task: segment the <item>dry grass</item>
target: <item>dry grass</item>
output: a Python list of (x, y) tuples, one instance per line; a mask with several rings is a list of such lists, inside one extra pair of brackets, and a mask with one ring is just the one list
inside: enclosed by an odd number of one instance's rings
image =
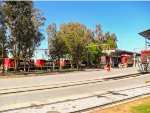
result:
[[(144, 105), (150, 104), (150, 96), (148, 97), (147, 97), (135, 100), (135, 101), (128, 102), (123, 104), (118, 105), (108, 108), (100, 110), (102, 109), (93, 110), (92, 112), (88, 112), (90, 113), (135, 113), (137, 112), (133, 112), (134, 108), (139, 106)], [(145, 112), (140, 112), (143, 113)]]

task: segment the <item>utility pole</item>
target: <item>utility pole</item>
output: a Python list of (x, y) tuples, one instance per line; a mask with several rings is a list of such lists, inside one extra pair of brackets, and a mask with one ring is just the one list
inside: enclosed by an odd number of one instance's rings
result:
[(145, 38), (145, 48), (147, 51), (147, 38)]
[(135, 49), (137, 48), (134, 48), (134, 67), (136, 67), (135, 58), (136, 54), (135, 53)]

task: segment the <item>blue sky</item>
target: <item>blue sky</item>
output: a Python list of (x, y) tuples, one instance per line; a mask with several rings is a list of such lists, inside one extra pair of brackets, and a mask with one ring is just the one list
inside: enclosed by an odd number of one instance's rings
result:
[[(64, 2), (60, 1), (36, 1), (35, 3), (35, 7), (40, 9), (43, 11), (44, 15), (47, 19), (45, 23), (44, 30), (45, 30), (48, 25), (54, 22), (55, 22), (58, 28), (60, 24), (71, 22), (79, 22), (84, 24), (90, 29), (94, 30), (97, 23), (101, 24), (104, 33), (108, 31), (109, 31), (116, 34), (118, 40), (117, 44), (119, 49), (128, 50), (133, 51), (134, 48), (140, 48), (145, 46), (144, 38), (143, 38), (137, 34), (142, 31), (150, 28), (150, 3), (149, 1), (145, 2), (135, 2), (127, 1), (123, 2), (123, 1), (118, 2), (118, 1), (113, 2), (113, 1), (108, 2), (96, 1), (95, 2), (89, 1), (73, 1), (68, 1)], [(43, 31), (46, 38), (45, 39), (42, 43), (40, 47), (41, 48), (47, 48), (47, 35), (45, 31), (44, 31)]]

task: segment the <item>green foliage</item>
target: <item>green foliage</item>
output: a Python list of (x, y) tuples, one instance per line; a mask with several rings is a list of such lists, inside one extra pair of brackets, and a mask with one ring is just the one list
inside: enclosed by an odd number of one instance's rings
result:
[(53, 23), (49, 25), (48, 26), (46, 30), (48, 37), (48, 48), (49, 50), (53, 48), (52, 41), (53, 40), (56, 38), (56, 31), (57, 33), (56, 29), (56, 25), (57, 24)]
[(85, 34), (86, 28), (83, 24), (71, 22), (71, 23), (66, 24), (62, 24), (60, 27), (60, 32), (63, 42), (64, 42), (69, 55), (72, 57), (72, 62), (76, 63), (78, 66), (78, 64), (81, 59), (82, 54), (83, 56), (84, 49), (86, 45), (86, 43), (84, 43), (86, 40), (86, 36)]
[[(8, 40), (6, 36), (6, 32), (7, 28), (6, 27), (6, 23), (5, 25), (6, 21), (5, 16), (3, 12), (3, 6), (1, 1), (0, 4), (0, 57), (7, 57), (8, 51), (7, 53), (6, 48), (8, 45), (8, 41), (7, 43)], [(2, 48), (4, 51), (3, 56), (2, 53)]]
[(56, 25), (57, 24), (53, 23), (49, 25), (46, 30), (48, 35), (48, 44), (49, 54), (51, 58), (51, 59), (55, 59), (55, 60), (63, 56), (64, 53), (65, 55), (65, 46), (60, 33), (59, 30), (57, 33), (56, 29)]
[(100, 57), (102, 53), (101, 52), (101, 46), (100, 45), (96, 45), (94, 42), (90, 42), (87, 48), (88, 52), (88, 57), (90, 58), (88, 58), (91, 64), (92, 63), (98, 63)]
[(6, 18), (6, 23), (7, 23), (10, 35), (10, 46), (11, 52), (14, 57), (14, 58), (27, 57), (31, 58), (35, 49), (35, 48), (39, 46), (41, 41), (44, 39), (44, 35), (41, 33), (41, 29), (40, 28), (44, 23), (45, 18), (42, 15), (41, 11), (37, 9), (33, 8), (33, 2), (31, 1), (18, 1), (12, 1), (14, 2), (9, 1), (5, 1), (4, 8), (4, 13), (7, 19)]
[(133, 113), (150, 113), (150, 104), (145, 104), (147, 105), (141, 105), (133, 107)]
[[(5, 25), (6, 20), (5, 16), (3, 12), (3, 4), (1, 3), (4, 3), (0, 1), (0, 56), (2, 59), (6, 57), (7, 57), (7, 53), (6, 49), (8, 42), (7, 44), (6, 30), (6, 23)], [(2, 65), (3, 69), (2, 67), (2, 73), (4, 73), (4, 60), (2, 60)]]
[[(5, 48), (9, 49), (12, 55), (15, 59), (16, 60), (20, 59), (21, 58), (31, 58), (33, 55), (35, 49), (40, 46), (40, 42), (45, 38), (43, 34), (41, 32), (43, 24), (44, 26), (45, 17), (43, 17), (43, 14), (41, 10), (33, 7), (35, 2), (31, 1), (4, 1), (2, 6), (2, 2), (0, 2), (0, 47), (3, 48), (5, 44)], [(117, 48), (117, 42), (116, 44), (117, 39), (115, 34), (110, 34), (110, 32), (106, 32), (103, 36), (103, 31), (100, 24), (97, 24), (94, 31), (91, 30), (86, 28), (86, 26), (80, 23), (74, 22), (69, 22), (71, 23), (63, 24), (60, 27), (58, 31), (56, 28), (56, 24), (54, 23), (50, 24), (47, 28), (48, 40), (48, 48), (50, 51), (50, 56), (52, 59), (56, 59), (64, 56), (65, 55), (69, 57), (71, 59), (72, 63), (76, 63), (77, 65), (81, 62), (88, 58), (89, 59), (91, 63), (97, 63), (101, 54), (103, 47), (102, 45), (109, 45), (110, 49), (114, 49)], [(6, 31), (7, 33), (8, 36), (6, 36)], [(9, 45), (9, 48), (8, 47), (7, 45)]]
[(81, 62), (91, 63), (98, 63), (99, 61), (100, 56), (102, 55), (102, 49), (104, 48), (108, 49), (108, 48), (112, 49), (117, 48), (116, 40), (116, 36), (115, 34), (111, 34), (108, 32), (105, 33), (105, 35), (103, 35), (101, 25), (99, 24), (96, 25), (96, 29), (94, 33), (92, 30), (86, 28), (86, 26), (80, 23), (72, 22), (69, 23), (61, 25), (59, 30), (57, 31), (55, 22), (51, 24), (47, 27), (48, 41), (48, 47), (50, 51), (50, 56), (54, 59), (56, 59), (56, 57), (61, 57), (65, 54), (66, 57), (69, 58), (72, 63), (76, 63), (77, 64)]
[(42, 12), (40, 10), (33, 8), (33, 1), (5, 1), (3, 7), (4, 5), (3, 11), (6, 18), (6, 22), (8, 30), (9, 38), (9, 47), (10, 51), (16, 62), (19, 61), (20, 58), (31, 58), (35, 49), (35, 48), (39, 46), (41, 41), (44, 39), (44, 35), (41, 32), (41, 27), (44, 23), (45, 18), (42, 16)]
[(103, 44), (104, 42), (103, 32), (100, 24), (96, 24), (95, 37), (95, 42), (98, 44)]
[(106, 42), (109, 46), (110, 44), (110, 49), (118, 48), (117, 47), (117, 45), (115, 41), (113, 40), (107, 40)]
[(117, 39), (115, 34), (114, 33), (110, 35), (110, 32), (106, 32), (104, 36), (105, 42), (105, 43), (109, 45), (110, 49), (116, 49), (117, 47), (117, 42), (116, 44)]

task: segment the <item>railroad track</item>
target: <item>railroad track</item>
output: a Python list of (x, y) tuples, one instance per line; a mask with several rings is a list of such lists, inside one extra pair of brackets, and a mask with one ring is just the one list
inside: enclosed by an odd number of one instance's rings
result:
[[(30, 106), (5, 110), (0, 111), (0, 112), (15, 113), (19, 111), (21, 111), (21, 113), (25, 113), (28, 112), (29, 109), (33, 109), (32, 110), (37, 113), (40, 113), (36, 111), (41, 110), (37, 108), (42, 108), (42, 110), (45, 106), (45, 111), (47, 108), (47, 112), (52, 112), (53, 110), (57, 111), (61, 113), (86, 113), (93, 110), (94, 109), (101, 108), (112, 105), (113, 104), (119, 103), (129, 100), (127, 101), (138, 98), (144, 95), (150, 95), (150, 85), (145, 85), (143, 86), (134, 87), (123, 89), (124, 90), (109, 91), (101, 93), (94, 93), (90, 95), (84, 96), (79, 97), (81, 98), (76, 98), (68, 99), (61, 101), (54, 102), (50, 102), (43, 104), (33, 104)], [(62, 108), (54, 109), (52, 109), (58, 106), (62, 106)], [(87, 103), (87, 101), (89, 105), (85, 104), (84, 106), (80, 107), (81, 104)], [(93, 105), (92, 101), (96, 101), (94, 102), (97, 103)], [(67, 108), (63, 105), (68, 105)], [(117, 95), (117, 99), (116, 97)], [(90, 99), (91, 101), (89, 101)]]
[[(81, 81), (72, 82), (71, 84), (69, 83), (62, 83), (58, 85), (59, 84), (53, 84), (53, 86), (49, 84), (50, 85), (46, 85), (36, 86), (38, 85), (33, 86), (33, 89), (25, 89), (28, 88), (32, 88), (30, 87), (24, 87), (16, 88), (12, 88), (12, 90), (8, 89), (1, 89), (0, 91), (0, 95), (7, 95), (15, 93), (27, 92), (34, 91), (50, 89), (61, 88), (69, 87), (74, 86), (79, 86), (88, 84), (92, 84), (101, 82), (114, 81), (128, 79), (136, 77), (145, 76), (149, 74), (129, 74), (131, 75), (127, 75), (116, 77), (112, 77), (100, 79), (95, 79), (91, 80)], [(0, 112), (8, 112), (13, 113), (10, 111), (14, 111), (28, 109), (32, 108), (32, 109), (45, 106), (54, 105), (64, 103), (70, 102), (84, 100), (82, 99), (94, 98), (98, 98), (105, 95), (113, 93), (112, 91), (105, 91), (105, 92), (98, 94), (92, 94), (89, 96), (90, 95), (86, 96), (85, 96), (78, 98), (66, 98), (63, 100), (58, 101), (54, 102), (43, 103), (39, 104), (34, 104), (26, 106), (18, 107), (20, 108), (14, 108), (16, 107), (9, 109), (5, 110), (1, 110), (0, 108)], [(121, 102), (125, 100), (127, 99), (123, 99), (124, 100), (120, 100), (115, 102), (106, 103), (102, 105), (97, 105), (89, 108), (73, 111), (70, 112), (81, 112), (88, 111), (95, 108), (108, 105), (115, 103)], [(145, 94), (141, 94), (130, 98), (126, 98), (129, 99), (130, 99), (141, 96), (141, 95), (145, 95), (149, 94), (149, 92)], [(145, 85), (147, 86), (143, 86), (146, 87), (150, 87), (149, 85)], [(16, 91), (11, 91), (14, 90)], [(122, 91), (121, 89), (120, 91)]]
[(95, 106), (90, 108), (80, 110), (71, 112), (69, 113), (87, 113), (97, 110), (103, 109), (117, 105), (128, 102), (133, 101), (137, 99), (144, 98), (145, 97), (149, 97), (150, 95), (150, 93), (146, 93), (148, 94), (137, 95), (137, 96), (125, 99), (113, 102), (102, 105)]
[(114, 77), (98, 78), (89, 80), (81, 81), (77, 81), (69, 83), (65, 83), (49, 84), (45, 84), (30, 86), (17, 87), (11, 88), (6, 88), (0, 89), (0, 95), (4, 95), (8, 94), (17, 93), (26, 92), (42, 90), (53, 89), (66, 87), (79, 86), (83, 85), (96, 83), (108, 81), (112, 81), (112, 80), (114, 81), (123, 79), (127, 79), (135, 77), (147, 75), (148, 74), (143, 74), (137, 73), (139, 74), (135, 73), (137, 74), (132, 74)]

